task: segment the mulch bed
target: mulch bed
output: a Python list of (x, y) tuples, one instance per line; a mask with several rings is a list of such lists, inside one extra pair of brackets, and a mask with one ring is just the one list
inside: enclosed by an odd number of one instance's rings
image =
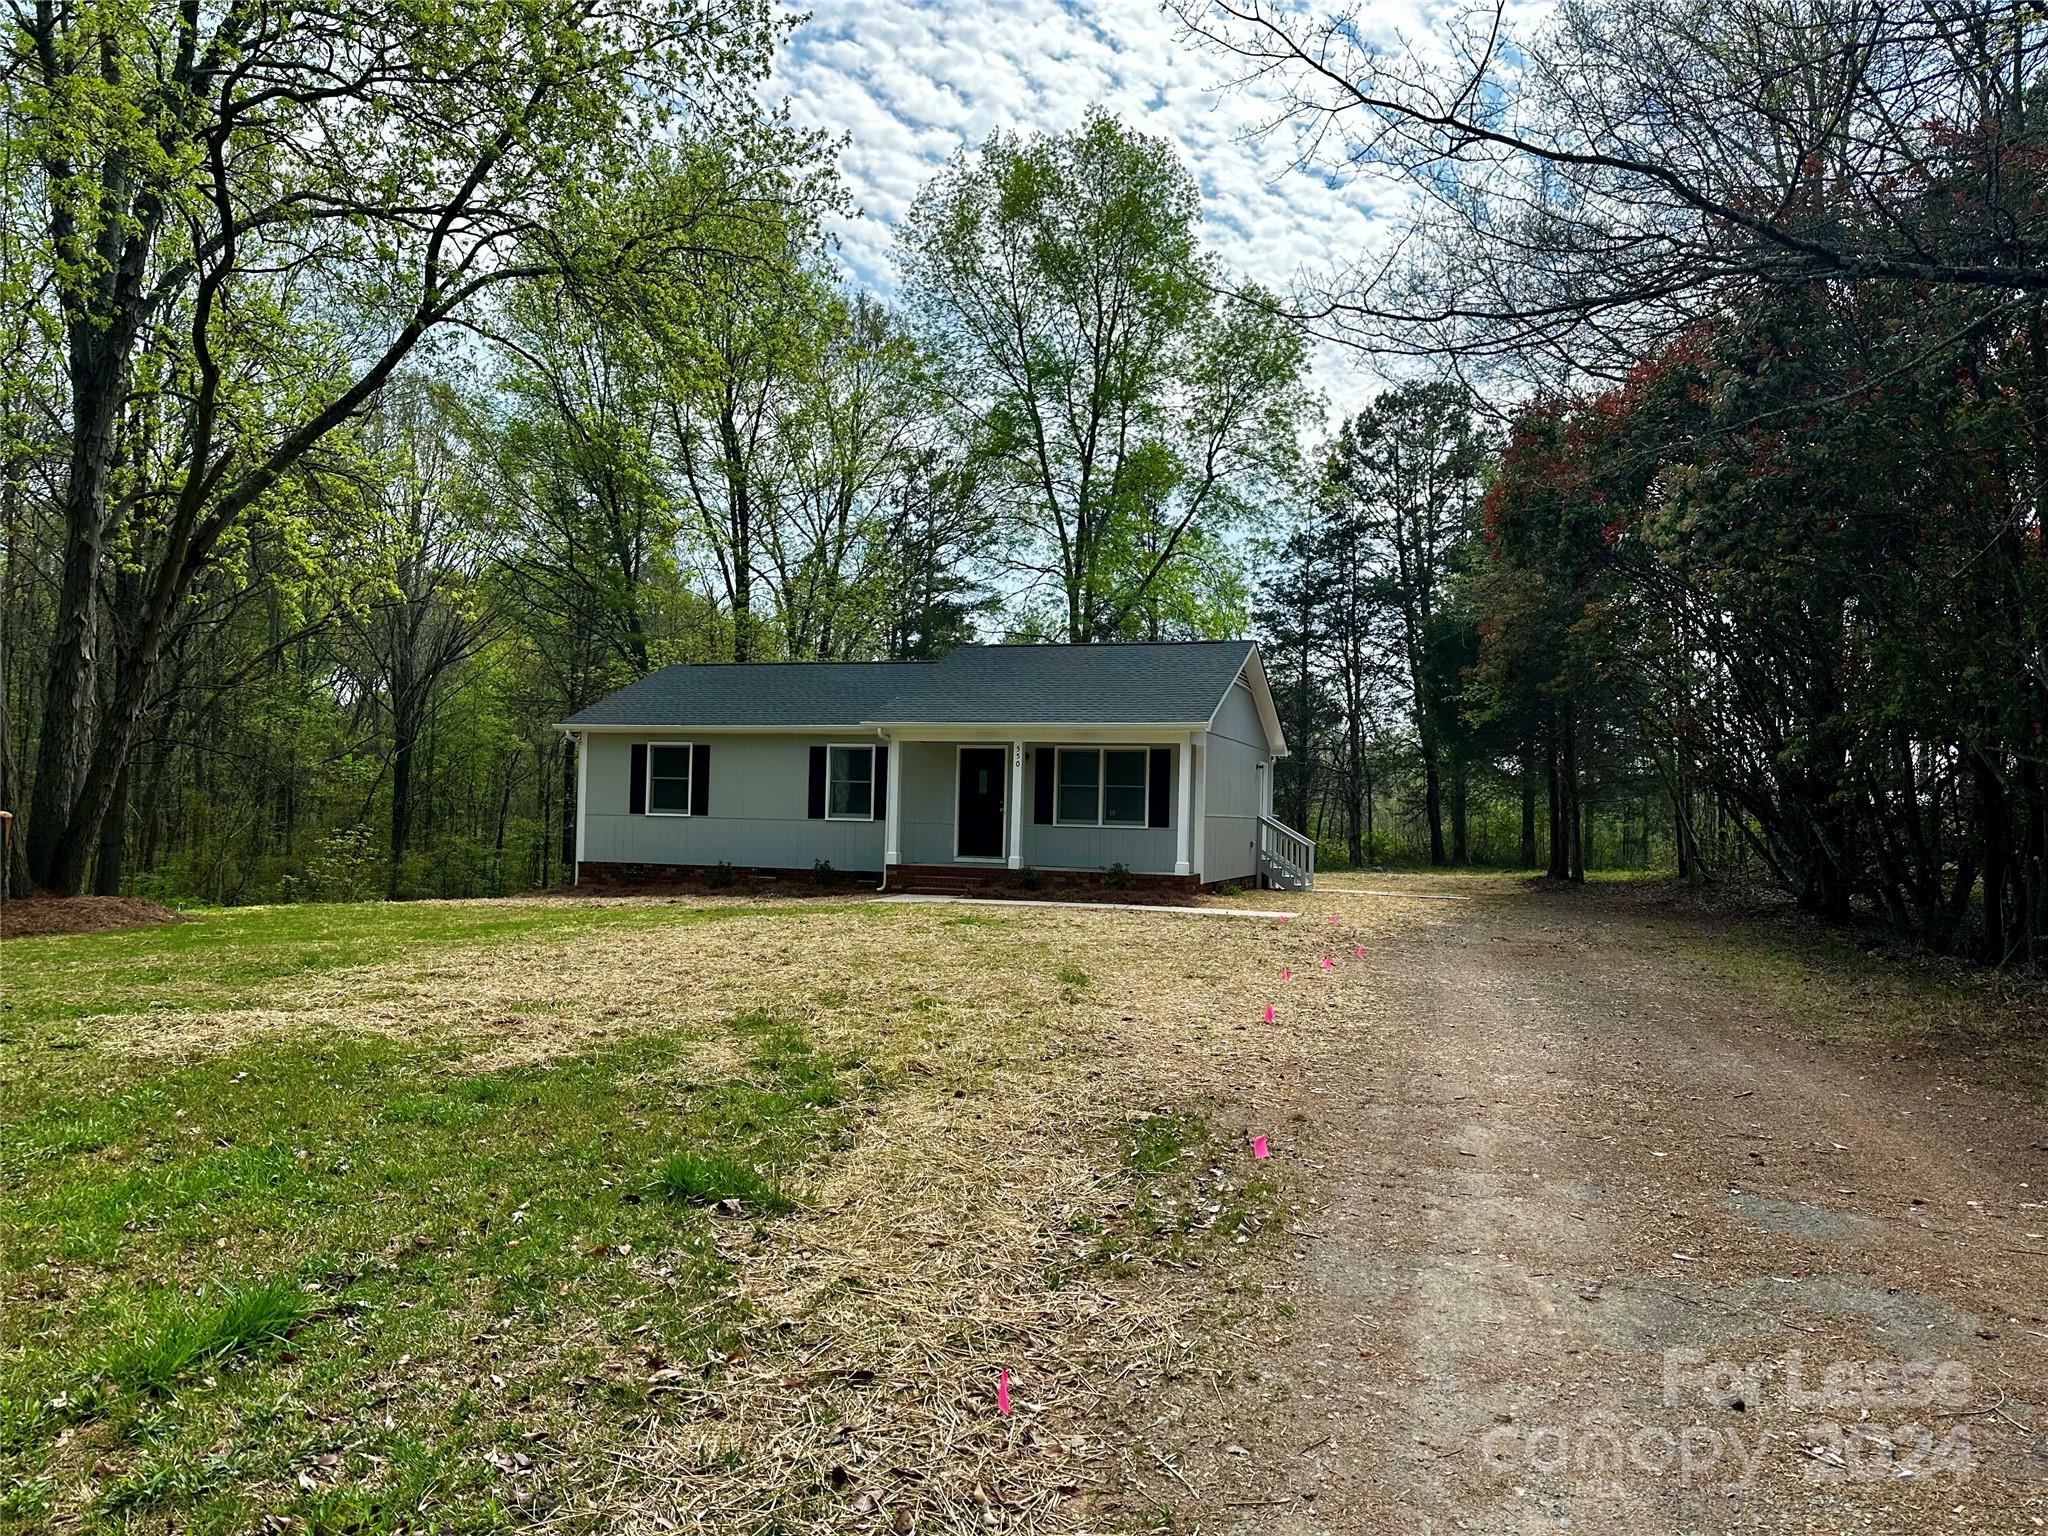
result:
[(66, 897), (34, 896), (13, 898), (0, 905), (0, 938), (9, 938), (90, 933), (185, 920), (178, 912), (154, 901), (134, 898), (92, 896)]

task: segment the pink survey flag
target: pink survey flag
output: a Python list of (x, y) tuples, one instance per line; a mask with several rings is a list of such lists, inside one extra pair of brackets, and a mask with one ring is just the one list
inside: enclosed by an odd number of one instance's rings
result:
[(1253, 1141), (1253, 1153), (1256, 1160), (1266, 1160), (1269, 1155), (1267, 1143), (1267, 1138), (1263, 1135), (1255, 1137)]
[(1336, 914), (1331, 914), (1329, 918), (1330, 925), (1336, 926), (1340, 920)]
[(1278, 917), (1277, 921), (1283, 923), (1288, 920), (1288, 915), (1283, 914)]
[(1284, 982), (1291, 980), (1291, 969), (1284, 966), (1281, 975), (1281, 980)]
[(1362, 946), (1354, 946), (1354, 953), (1355, 957), (1361, 960), (1365, 958), (1365, 952)]
[(1322, 966), (1325, 971), (1329, 971), (1334, 970), (1334, 965), (1331, 957), (1325, 955), (1322, 960)]
[(1264, 1010), (1263, 1021), (1267, 1023), (1271, 1023), (1275, 1021), (1275, 1010), (1273, 1005), (1269, 1003)]
[(1006, 1367), (1000, 1371), (997, 1389), (997, 1407), (999, 1415), (1008, 1416), (1011, 1412), (1009, 1392), (1009, 1373)]

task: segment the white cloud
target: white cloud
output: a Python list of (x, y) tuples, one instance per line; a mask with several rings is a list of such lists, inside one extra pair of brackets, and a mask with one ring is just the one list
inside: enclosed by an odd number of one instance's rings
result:
[[(800, 121), (848, 137), (839, 162), (858, 211), (835, 228), (846, 264), (857, 280), (886, 292), (894, 288), (893, 232), (926, 179), (959, 147), (972, 148), (997, 129), (1031, 132), (1069, 130), (1098, 103), (1128, 123), (1176, 142), (1203, 190), (1208, 240), (1235, 273), (1278, 289), (1351, 265), (1391, 233), (1388, 193), (1357, 182), (1333, 188), (1319, 174), (1294, 168), (1288, 135), (1257, 133), (1273, 116), (1273, 101), (1228, 86), (1217, 62), (1177, 36), (1175, 22), (1152, 0), (1013, 0), (811, 0), (811, 18), (784, 52), (774, 86)], [(1326, 347), (1317, 354), (1317, 381), (1338, 411), (1353, 408), (1378, 382), (1351, 356)], [(1416, 13), (1390, 6), (1375, 15)]]

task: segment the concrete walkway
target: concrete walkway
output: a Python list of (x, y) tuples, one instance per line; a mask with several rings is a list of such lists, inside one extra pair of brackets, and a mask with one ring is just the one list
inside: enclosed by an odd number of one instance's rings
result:
[(873, 900), (886, 904), (936, 903), (1022, 907), (1078, 908), (1120, 911), (1154, 912), (1198, 916), (1254, 918), (1269, 920), (1299, 917), (1296, 911), (1262, 910), (1215, 907), (1193, 907), (1108, 901), (1040, 900), (1025, 898), (988, 898), (930, 894), (899, 893), (876, 896)]

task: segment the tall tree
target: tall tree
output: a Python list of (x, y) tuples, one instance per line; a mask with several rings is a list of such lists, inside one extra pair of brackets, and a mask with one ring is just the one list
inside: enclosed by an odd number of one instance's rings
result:
[(1169, 147), (1098, 112), (1074, 132), (1025, 138), (996, 133), (973, 155), (962, 152), (924, 188), (901, 236), (908, 301), (940, 359), (984, 477), (1018, 519), (1020, 576), (1056, 608), (1058, 633), (1080, 642), (1140, 636), (1164, 588), (1199, 577), (1205, 567), (1187, 555), (1271, 496), (1294, 472), (1295, 431), (1305, 411), (1302, 338), (1254, 289), (1231, 294), (1218, 263), (1199, 246), (1199, 189)]
[(1452, 580), (1461, 552), (1473, 536), (1487, 448), (1464, 392), (1449, 383), (1422, 381), (1383, 394), (1342, 427), (1329, 468), (1338, 521), (1351, 526), (1350, 541), (1377, 546), (1384, 576), (1381, 596), (1397, 619), (1402, 670), (1424, 785), (1431, 863), (1442, 866), (1452, 857), (1444, 833), (1444, 786), (1447, 772), (1462, 771), (1463, 748), (1458, 698), (1466, 621), (1452, 602)]
[(783, 490), (782, 423), (794, 410), (793, 395), (823, 370), (822, 339), (833, 320), (833, 294), (819, 267), (818, 208), (794, 204), (773, 214), (734, 221), (723, 250), (703, 255), (624, 290), (647, 329), (662, 370), (662, 429), (657, 444), (666, 457), (684, 519), (710, 560), (731, 622), (733, 661), (769, 659), (780, 646), (773, 633), (773, 559)]
[[(323, 441), (360, 412), (428, 335), (467, 316), (498, 285), (597, 261), (593, 229), (577, 215), (609, 188), (666, 116), (681, 111), (696, 132), (753, 115), (744, 90), (766, 72), (779, 25), (761, 0), (728, 7), (717, 21), (661, 3), (595, 8), (579, 0), (486, 0), (458, 11), (403, 3), (375, 8), (42, 5), (13, 13), (21, 65), (8, 74), (8, 137), (26, 145), (43, 239), (23, 291), (49, 296), (67, 384), (68, 459), (61, 504), (65, 554), (47, 672), (28, 832), (30, 874), (55, 890), (76, 891), (132, 747), (177, 610), (197, 579), (249, 516), (291, 495)], [(138, 564), (130, 631), (101, 708), (101, 598), (111, 537), (125, 523), (128, 565)], [(689, 221), (645, 227), (603, 244), (614, 266), (691, 239)], [(170, 434), (142, 452), (131, 419), (165, 391), (183, 402)]]
[(1917, 284), (2016, 300), (2048, 293), (2048, 207), (2038, 146), (2048, 19), (2032, 0), (1978, 0), (1947, 8), (1870, 6), (1850, 0), (1570, 0), (1555, 7), (1475, 7), (1428, 35), (1392, 39), (1357, 10), (1301, 8), (1281, 0), (1170, 0), (1188, 35), (1258, 80), (1278, 105), (1267, 121), (1331, 178), (1382, 181), (1413, 195), (1410, 235), (1319, 285), (1307, 306), (1339, 336), (1367, 347), (1437, 353), (1448, 346), (1620, 376), (1685, 322), (1712, 313), (1729, 285), (1793, 289), (1814, 282)]
[(366, 432), (376, 459), (379, 511), (377, 544), (382, 588), (364, 606), (348, 609), (344, 660), (388, 719), (390, 748), (389, 868), (385, 893), (394, 900), (402, 894), (405, 856), (413, 829), (416, 762), (431, 708), (452, 672), (488, 644), (500, 621), (478, 589), (488, 555), (486, 527), (467, 446), (460, 437), (459, 405), (445, 391), (403, 379), (384, 394)]

